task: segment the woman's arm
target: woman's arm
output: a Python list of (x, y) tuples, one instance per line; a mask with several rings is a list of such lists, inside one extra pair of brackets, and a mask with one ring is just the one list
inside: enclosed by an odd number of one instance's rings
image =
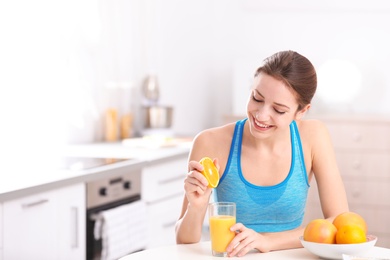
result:
[(208, 180), (199, 172), (203, 170), (203, 166), (199, 162), (200, 159), (205, 156), (212, 156), (212, 152), (206, 148), (211, 146), (212, 142), (209, 137), (209, 133), (207, 131), (198, 135), (194, 140), (189, 159), (188, 173), (184, 183), (185, 195), (183, 200), (182, 209), (179, 219), (176, 224), (175, 228), (176, 234), (176, 241), (178, 244), (189, 243), (195, 243), (200, 241), (202, 233), (202, 227), (212, 189), (208, 187)]
[[(183, 202), (183, 205), (181, 215), (179, 219), (176, 223), (175, 229), (176, 233), (176, 244), (183, 244), (196, 243), (200, 241), (202, 234), (202, 227), (207, 208), (208, 203), (197, 206), (190, 205), (185, 195)], [(199, 195), (208, 199), (211, 193), (211, 189), (206, 187), (206, 190), (210, 190)]]
[(332, 142), (328, 131), (323, 122), (311, 120), (310, 123), (310, 128), (314, 132), (311, 141), (312, 153), (311, 151), (312, 159), (312, 168), (317, 184), (322, 211), (325, 218), (331, 221), (339, 214), (344, 212), (349, 211), (346, 193), (336, 160)]
[(247, 228), (241, 223), (237, 223), (236, 225), (232, 226), (232, 230), (234, 230), (238, 233), (232, 241), (227, 248), (228, 255), (231, 257), (234, 256), (243, 256), (253, 249), (257, 249), (258, 251), (263, 253), (272, 251), (280, 250), (303, 247), (298, 238), (303, 235), (304, 227), (300, 227), (296, 229), (286, 231), (271, 233), (258, 233), (251, 229)]

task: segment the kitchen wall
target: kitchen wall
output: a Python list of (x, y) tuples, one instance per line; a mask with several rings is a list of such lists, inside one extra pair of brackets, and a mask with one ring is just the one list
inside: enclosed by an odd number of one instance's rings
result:
[[(181, 108), (177, 115), (175, 127), (180, 131), (189, 132), (220, 124), (223, 114), (245, 114), (245, 104), (253, 72), (264, 58), (279, 50), (293, 49), (309, 57), (317, 68), (319, 75), (319, 93), (313, 102), (312, 113), (375, 113), (388, 114), (390, 110), (390, 103), (385, 101), (390, 99), (389, 79), (387, 71), (387, 62), (390, 58), (389, 43), (390, 4), (385, 1), (325, 1), (313, 3), (309, 1), (269, 1), (246, 0), (242, 1), (197, 1), (190, 4), (179, 1), (170, 1), (171, 5), (165, 4), (159, 9), (161, 13), (161, 39), (160, 51), (162, 56), (160, 69), (165, 92), (182, 94), (183, 98), (178, 101), (175, 95), (167, 95), (163, 98)], [(191, 104), (197, 109), (183, 109)], [(190, 89), (190, 102), (185, 97)], [(209, 94), (205, 100), (205, 93)]]
[[(0, 45), (1, 118), (4, 124), (2, 138), (11, 145), (17, 140), (26, 147), (34, 147), (47, 140), (50, 148), (65, 142), (89, 142), (103, 140), (103, 112), (109, 107), (115, 105), (121, 112), (134, 112), (136, 130), (140, 130), (139, 113), (142, 102), (141, 87), (143, 78), (149, 74), (158, 74), (161, 93), (160, 104), (174, 106), (173, 132), (182, 135), (193, 135), (205, 128), (216, 126), (222, 122), (224, 115), (245, 113), (245, 102), (252, 73), (264, 58), (279, 50), (293, 49), (310, 58), (318, 69), (327, 68), (321, 75), (319, 87), (326, 90), (313, 101), (313, 111), (319, 113), (343, 112), (350, 113), (390, 113), (390, 103), (385, 101), (390, 98), (389, 78), (386, 69), (390, 54), (389, 45), (390, 4), (385, 0), (359, 1), (330, 1), (313, 3), (307, 0), (292, 1), (238, 0), (199, 0), (195, 1), (167, 0), (101, 0), (57, 1), (41, 0), (34, 1), (17, 0), (0, 2), (0, 22), (2, 38)], [(334, 64), (342, 64), (336, 71), (345, 71), (351, 74), (332, 76)]]
[(141, 1), (72, 0), (68, 1), (58, 0), (16, 0), (14, 1), (0, 1), (0, 32), (2, 39), (0, 43), (0, 100), (2, 125), (1, 132), (2, 154), (11, 154), (10, 158), (31, 157), (38, 150), (51, 154), (65, 143), (89, 142), (102, 140), (103, 132), (103, 111), (114, 104), (123, 110), (132, 108), (131, 100), (139, 76), (144, 74), (141, 55), (144, 47), (140, 39), (143, 26), (140, 22), (144, 8)]

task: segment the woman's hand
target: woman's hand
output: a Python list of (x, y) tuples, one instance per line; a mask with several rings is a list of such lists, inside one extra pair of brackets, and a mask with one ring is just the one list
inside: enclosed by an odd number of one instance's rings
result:
[(268, 245), (267, 247), (267, 242), (266, 237), (261, 234), (256, 232), (253, 230), (246, 227), (242, 223), (237, 223), (229, 229), (237, 233), (235, 237), (231, 242), (227, 248), (227, 252), (229, 257), (238, 256), (243, 256), (247, 254), (251, 250), (256, 249), (262, 252), (270, 252)]
[(199, 162), (195, 161), (189, 161), (189, 167), (190, 171), (184, 181), (184, 187), (187, 199), (190, 205), (195, 206), (203, 206), (208, 203), (209, 199), (212, 189), (208, 187), (208, 182), (201, 172), (203, 170), (203, 166)]

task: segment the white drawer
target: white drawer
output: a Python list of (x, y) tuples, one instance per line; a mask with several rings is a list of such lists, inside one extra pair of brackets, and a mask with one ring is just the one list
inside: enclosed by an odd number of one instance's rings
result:
[(175, 228), (175, 224), (179, 217), (182, 205), (183, 196), (176, 196), (161, 202), (148, 205), (148, 235), (149, 239), (148, 248), (172, 244), (176, 244)]
[(375, 180), (379, 181), (382, 180), (386, 180), (390, 181), (390, 152), (369, 152), (347, 151), (349, 152), (341, 151), (336, 151), (336, 156), (341, 175), (344, 177), (359, 179), (364, 180)]
[(367, 180), (365, 181), (361, 181), (349, 180), (348, 178), (344, 178), (344, 183), (346, 190), (348, 201), (350, 205), (355, 205), (378, 206), (390, 206), (390, 182), (382, 181), (371, 181)]
[(338, 122), (325, 122), (328, 128), (332, 138), (335, 148), (347, 149), (352, 150), (357, 149), (380, 150), (390, 150), (390, 125), (367, 123), (368, 124), (354, 122), (346, 123), (345, 124)]
[(2, 238), (3, 240), (3, 216), (2, 207), (2, 203), (0, 203), (0, 260), (2, 259), (2, 254), (3, 242)]
[(184, 194), (184, 180), (186, 176), (187, 172), (187, 157), (181, 157), (183, 158), (175, 159), (170, 161), (166, 161), (145, 167), (142, 174), (142, 199), (148, 203), (156, 201), (161, 200), (168, 197), (180, 194)]

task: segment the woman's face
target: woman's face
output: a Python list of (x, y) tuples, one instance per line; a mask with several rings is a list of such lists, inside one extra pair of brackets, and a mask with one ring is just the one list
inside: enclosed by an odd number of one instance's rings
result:
[(294, 90), (285, 85), (282, 81), (276, 79), (264, 73), (260, 73), (254, 80), (250, 96), (247, 103), (247, 114), (250, 125), (250, 130), (253, 135), (258, 137), (271, 134), (279, 130), (282, 130), (288, 128), (291, 122), (298, 117), (301, 112), (303, 111), (297, 112), (298, 107), (298, 103), (294, 94)]

